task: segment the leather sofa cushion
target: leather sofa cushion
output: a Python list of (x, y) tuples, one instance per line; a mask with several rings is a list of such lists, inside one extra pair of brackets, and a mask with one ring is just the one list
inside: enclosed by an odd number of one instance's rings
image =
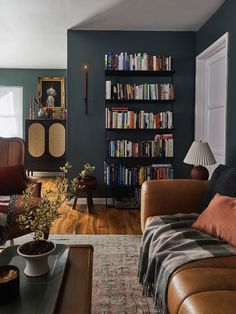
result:
[(172, 275), (169, 281), (167, 299), (169, 314), (208, 314), (212, 313), (217, 314), (235, 314), (236, 304), (236, 256), (229, 256), (227, 257), (209, 258), (188, 263), (178, 268)]
[(224, 165), (219, 165), (215, 170), (212, 175), (211, 179), (210, 179), (206, 193), (203, 199), (200, 204), (198, 211), (200, 213), (205, 209), (206, 209), (212, 199), (215, 195), (217, 193), (223, 195), (232, 197), (236, 197), (236, 168), (231, 168)]
[(12, 166), (0, 167), (0, 195), (20, 194), (25, 190), (26, 186), (26, 181), (25, 179), (22, 165), (16, 165)]
[(236, 247), (236, 227), (235, 229), (236, 221), (236, 198), (229, 197), (227, 196), (223, 196), (217, 193), (211, 201), (207, 208), (201, 213), (197, 220), (193, 223), (192, 227), (201, 231), (205, 232), (214, 236), (219, 237)]

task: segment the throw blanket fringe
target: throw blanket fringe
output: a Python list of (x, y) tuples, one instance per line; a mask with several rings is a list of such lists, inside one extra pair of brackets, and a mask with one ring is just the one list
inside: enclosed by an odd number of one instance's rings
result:
[(180, 266), (191, 261), (213, 257), (236, 255), (236, 249), (224, 241), (211, 236), (211, 235), (196, 230), (191, 227), (192, 223), (197, 219), (198, 214), (194, 213), (192, 214), (183, 214), (158, 216), (150, 218), (146, 224), (144, 233), (142, 238), (140, 251), (138, 272), (139, 280), (143, 285), (143, 295), (147, 297), (153, 296), (154, 300), (154, 306), (158, 313), (163, 314), (167, 314), (166, 294), (168, 281), (172, 273)]

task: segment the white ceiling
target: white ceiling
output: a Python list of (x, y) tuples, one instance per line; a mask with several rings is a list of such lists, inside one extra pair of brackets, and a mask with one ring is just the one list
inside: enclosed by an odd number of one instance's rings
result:
[(154, 30), (195, 31), (199, 29), (207, 20), (222, 4), (226, 0), (39, 0), (0, 0), (0, 68), (67, 68), (67, 29), (74, 29), (99, 30)]

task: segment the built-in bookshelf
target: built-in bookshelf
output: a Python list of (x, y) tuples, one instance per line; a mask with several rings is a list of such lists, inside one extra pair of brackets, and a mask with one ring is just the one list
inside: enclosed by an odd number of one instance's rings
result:
[[(175, 72), (173, 68), (173, 57), (169, 56), (154, 56), (147, 53), (114, 53), (110, 52), (105, 55), (105, 153), (104, 180), (108, 189), (112, 192), (114, 204), (117, 205), (117, 201), (114, 197), (117, 188), (121, 201), (123, 196), (132, 195), (136, 198), (135, 202), (135, 208), (138, 204), (137, 198), (139, 194), (140, 187), (145, 180), (160, 179), (168, 179), (174, 177), (173, 163), (174, 153), (174, 130), (173, 107), (175, 99), (175, 92), (173, 78)], [(132, 202), (127, 202), (128, 207), (132, 207)], [(129, 191), (133, 190), (133, 194)], [(123, 203), (120, 207), (124, 207)], [(126, 192), (128, 188), (128, 195)]]

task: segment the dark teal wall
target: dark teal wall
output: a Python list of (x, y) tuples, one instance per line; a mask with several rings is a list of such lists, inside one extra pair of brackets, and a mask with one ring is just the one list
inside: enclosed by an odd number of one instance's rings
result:
[[(99, 182), (99, 186), (97, 190), (97, 196), (104, 196), (103, 177), (104, 147), (104, 138), (105, 134), (104, 127), (105, 120), (104, 107), (104, 55), (107, 51), (122, 52), (120, 51), (135, 52), (147, 52), (154, 55), (172, 55), (175, 59), (175, 65), (176, 73), (174, 77), (174, 82), (176, 90), (176, 101), (174, 105), (175, 137), (175, 176), (178, 178), (189, 176), (189, 167), (183, 163), (184, 157), (193, 139), (194, 104), (195, 48), (196, 33), (192, 32), (146, 32), (114, 31), (68, 31), (68, 38), (68, 148), (67, 155), (69, 160), (73, 166), (74, 176), (86, 161), (96, 166), (96, 175)], [(82, 66), (86, 62), (89, 66), (89, 115), (85, 115), (83, 96), (83, 79)]]
[(51, 76), (62, 76), (66, 77), (67, 71), (68, 70), (54, 69), (0, 69), (0, 86), (23, 86), (23, 94), (24, 110), (23, 114), (25, 119), (29, 117), (29, 98), (30, 92), (33, 96), (37, 97), (38, 93), (37, 81), (38, 77)]
[(206, 23), (197, 33), (196, 48), (198, 55), (219, 38), (227, 32), (229, 32), (229, 40), (228, 63), (228, 91), (227, 114), (226, 146), (226, 161), (227, 165), (236, 167), (236, 141), (235, 139), (236, 129), (236, 61), (236, 0), (226, 0), (224, 4), (220, 8)]

